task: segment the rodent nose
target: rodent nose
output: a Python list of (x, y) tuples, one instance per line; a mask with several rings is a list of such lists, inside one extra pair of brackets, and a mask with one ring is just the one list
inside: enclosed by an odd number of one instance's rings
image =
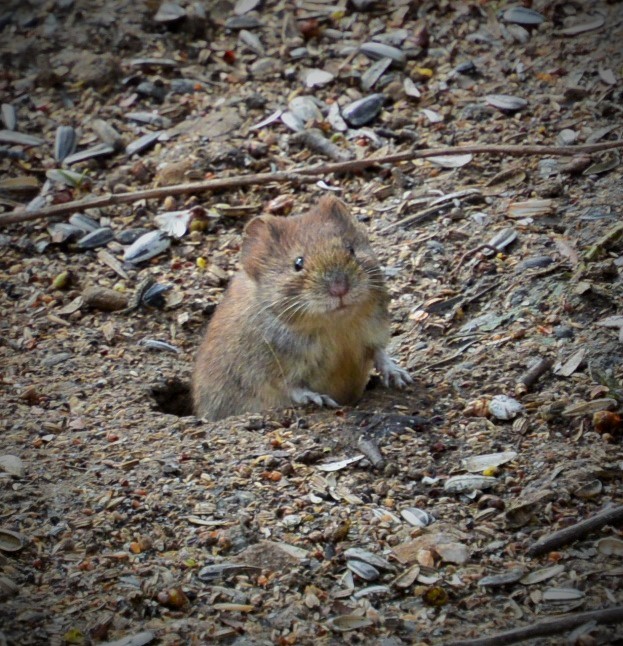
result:
[(328, 287), (328, 291), (331, 296), (336, 297), (343, 297), (348, 293), (349, 289), (349, 283), (347, 277), (343, 275), (332, 277), (329, 283)]

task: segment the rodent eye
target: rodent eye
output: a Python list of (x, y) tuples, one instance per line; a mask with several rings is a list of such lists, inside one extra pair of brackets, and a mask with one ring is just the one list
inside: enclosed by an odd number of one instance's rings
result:
[(347, 250), (351, 256), (355, 256), (355, 250), (354, 245), (351, 244), (347, 244)]
[(304, 266), (304, 258), (302, 257), (297, 257), (294, 262), (294, 270), (298, 272), (302, 270)]

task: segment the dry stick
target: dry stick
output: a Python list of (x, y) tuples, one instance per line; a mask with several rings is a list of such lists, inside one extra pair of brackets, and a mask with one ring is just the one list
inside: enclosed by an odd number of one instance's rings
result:
[(523, 386), (527, 389), (531, 388), (538, 380), (541, 376), (550, 370), (553, 364), (553, 360), (549, 357), (545, 357), (540, 359), (520, 376), (517, 381), (517, 385)]
[(526, 551), (528, 556), (537, 556), (543, 554), (579, 539), (585, 536), (591, 532), (609, 524), (617, 524), (623, 521), (623, 506), (619, 506), (605, 509), (590, 518), (584, 520), (540, 539)]
[(588, 154), (623, 147), (623, 141), (597, 143), (572, 146), (512, 145), (468, 145), (434, 149), (411, 150), (395, 154), (348, 161), (317, 165), (284, 172), (253, 174), (189, 183), (139, 191), (108, 195), (55, 205), (28, 212), (21, 210), (0, 216), (0, 226), (12, 223), (28, 221), (70, 213), (82, 209), (124, 204), (144, 199), (162, 198), (168, 196), (198, 193), (276, 182), (312, 182), (314, 176), (357, 171), (379, 164), (390, 164), (431, 157), (464, 154), (494, 154), (512, 156), (573, 156), (579, 154)]
[(446, 646), (497, 646), (514, 643), (528, 639), (557, 634), (572, 629), (585, 623), (593, 621), (604, 624), (610, 624), (623, 622), (623, 606), (616, 606), (607, 609), (570, 614), (545, 620), (539, 623), (506, 631), (498, 634), (480, 638), (461, 640), (447, 643)]
[(279, 182), (311, 182), (315, 181), (313, 177), (308, 177), (290, 172), (276, 172), (239, 176), (189, 183), (125, 193), (111, 194), (98, 197), (90, 197), (75, 201), (59, 204), (28, 212), (21, 210), (4, 215), (0, 215), (0, 225), (52, 217), (90, 208), (102, 207), (133, 202), (146, 199), (163, 198), (170, 196), (189, 194), (270, 183), (274, 181)]

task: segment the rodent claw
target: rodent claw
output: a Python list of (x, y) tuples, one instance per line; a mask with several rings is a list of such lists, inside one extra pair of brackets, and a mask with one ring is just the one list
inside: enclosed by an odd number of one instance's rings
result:
[(295, 404), (303, 405), (313, 403), (321, 407), (325, 406), (332, 407), (338, 407), (338, 404), (333, 399), (326, 395), (322, 395), (318, 393), (302, 388), (295, 388), (291, 390), (290, 395)]
[(339, 404), (334, 400), (328, 396), (326, 395), (321, 395), (322, 398), (325, 406), (333, 408), (338, 408)]
[(404, 388), (413, 382), (412, 378), (407, 371), (397, 366), (397, 369), (394, 373), (390, 375), (390, 380), (393, 379), (394, 385), (399, 388)]
[(375, 366), (380, 375), (381, 381), (386, 388), (392, 386), (403, 389), (409, 384), (413, 383), (413, 380), (409, 373), (398, 365), (384, 350), (378, 352), (375, 358)]

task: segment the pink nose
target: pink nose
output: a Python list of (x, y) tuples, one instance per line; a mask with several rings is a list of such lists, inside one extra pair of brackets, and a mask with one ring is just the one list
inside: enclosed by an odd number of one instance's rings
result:
[(338, 278), (334, 278), (330, 283), (328, 289), (329, 294), (334, 297), (342, 297), (346, 295), (349, 291), (349, 287), (348, 280), (344, 277), (340, 277)]

